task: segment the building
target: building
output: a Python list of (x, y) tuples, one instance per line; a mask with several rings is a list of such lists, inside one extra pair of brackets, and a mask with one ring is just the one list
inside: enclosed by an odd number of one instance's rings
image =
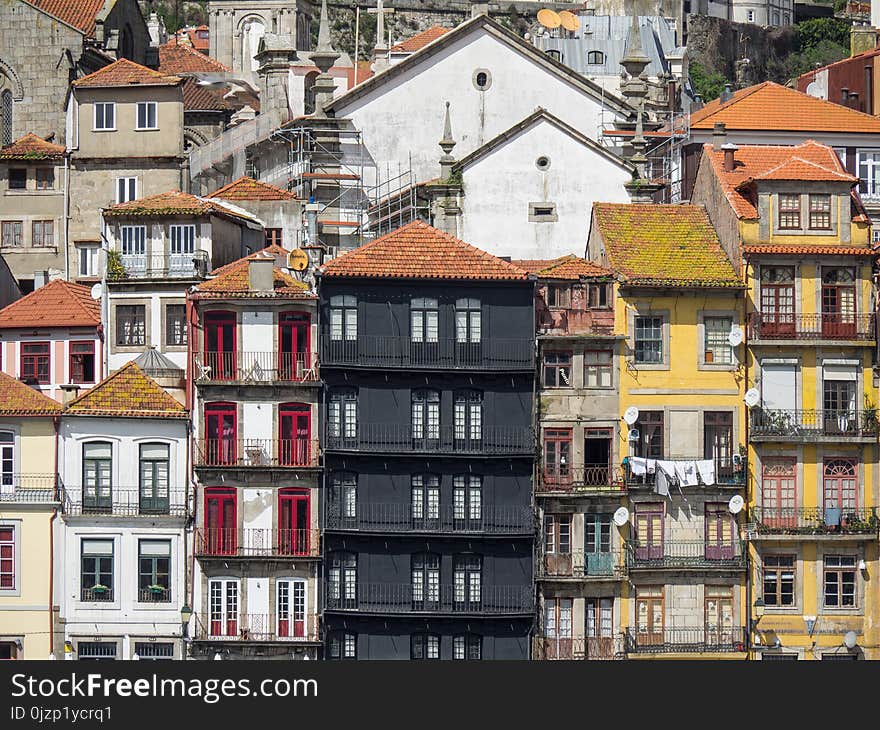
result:
[(47, 396), (58, 401), (65, 401), (64, 391), (74, 387), (91, 386), (102, 379), (104, 371), (101, 355), (104, 329), (101, 323), (100, 303), (91, 296), (90, 288), (56, 279), (0, 310), (0, 370), (14, 378), (24, 381)]
[(797, 89), (811, 96), (875, 116), (880, 112), (880, 101), (876, 98), (874, 78), (877, 78), (880, 49), (875, 48), (878, 39), (875, 30), (870, 49), (833, 63), (811, 70), (800, 75), (797, 80)]
[(287, 269), (286, 250), (273, 246), (218, 270), (212, 278), (197, 285), (189, 294), (192, 365), (190, 391), (194, 412), (194, 463), (197, 515), (193, 547), (195, 566), (193, 578), (194, 611), (193, 656), (197, 658), (249, 659), (316, 659), (321, 653), (321, 629), (318, 618), (322, 609), (320, 521), (323, 485), (318, 430), (320, 383), (317, 370), (317, 297)]
[[(748, 361), (744, 386), (754, 390), (748, 427), (750, 483), (748, 529), (751, 538), (754, 657), (765, 659), (876, 658), (877, 630), (871, 617), (877, 611), (878, 591), (870, 579), (878, 565), (877, 469), (876, 296), (873, 280), (874, 251), (869, 240), (870, 222), (853, 189), (857, 182), (830, 147), (810, 141), (794, 147), (746, 146), (704, 150), (694, 197), (705, 201), (726, 249), (737, 252), (748, 288)], [(858, 641), (851, 650), (844, 647), (843, 637), (852, 630)]]
[(725, 252), (704, 208), (695, 205), (595, 204), (586, 258), (613, 270), (620, 278), (614, 303), (614, 332), (624, 336), (617, 360), (623, 479), (629, 499), (628, 512), (615, 519), (604, 518), (607, 530), (623, 537), (628, 578), (619, 601), (619, 617), (626, 658), (743, 658), (747, 657), (746, 552), (740, 538), (740, 520), (731, 497), (744, 494), (746, 437), (743, 405), (745, 354), (741, 339), (744, 320), (743, 286), (738, 273)]
[(0, 659), (48, 659), (57, 647), (55, 606), (56, 602), (54, 535), (57, 531), (56, 520), (61, 506), (57, 480), (57, 432), (62, 405), (4, 373), (0, 373)]
[(188, 603), (188, 552), (185, 527), (190, 512), (188, 498), (189, 431), (187, 410), (131, 362), (67, 404), (62, 419), (58, 457), (63, 490), (62, 528), (58, 548), (61, 624), (64, 640), (71, 643), (78, 659), (179, 659), (184, 656), (181, 611)]
[(243, 205), (264, 223), (266, 245), (275, 245), (290, 249), (298, 247), (305, 243), (302, 236), (303, 220), (303, 203), (293, 192), (244, 176), (205, 196), (208, 200), (226, 201), (235, 205)]
[(534, 284), (526, 272), (417, 220), (327, 263), (318, 271), (322, 378), (326, 387), (322, 427), (326, 491), (324, 534), (326, 659), (528, 659), (534, 608), (533, 559), (534, 539), (531, 482), (535, 453), (533, 429), (534, 347)]

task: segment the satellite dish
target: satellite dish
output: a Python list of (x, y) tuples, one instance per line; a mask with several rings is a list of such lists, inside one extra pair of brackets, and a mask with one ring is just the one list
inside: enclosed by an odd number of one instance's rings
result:
[(845, 634), (844, 639), (844, 643), (847, 649), (852, 649), (856, 646), (857, 640), (857, 635), (855, 631), (851, 630)]
[(634, 424), (638, 420), (639, 414), (639, 410), (636, 406), (631, 406), (626, 409), (623, 417), (624, 421), (629, 425)]
[(736, 347), (743, 342), (744, 336), (742, 328), (737, 325), (733, 325), (730, 331), (728, 338), (729, 343), (732, 347)]
[(102, 283), (95, 283), (91, 288), (90, 292), (93, 299), (97, 300), (101, 298), (103, 293)]
[(755, 388), (750, 388), (745, 394), (744, 401), (748, 407), (753, 407), (757, 405), (760, 399), (760, 395), (759, 391)]
[(743, 509), (744, 503), (743, 497), (740, 495), (735, 495), (730, 498), (728, 505), (729, 512), (734, 515), (739, 513)]
[(562, 27), (569, 31), (576, 31), (580, 26), (580, 21), (574, 14), (567, 10), (563, 10), (558, 13)]
[(287, 260), (288, 268), (295, 271), (303, 271), (308, 267), (309, 261), (307, 253), (301, 249), (294, 249), (288, 253)]
[(613, 517), (613, 521), (617, 527), (621, 527), (627, 523), (629, 516), (629, 510), (625, 507), (620, 507), (614, 512)]
[(560, 16), (558, 13), (551, 9), (546, 8), (538, 11), (537, 15), (537, 19), (540, 24), (546, 28), (551, 29), (557, 29), (562, 23)]
[(638, 429), (633, 428), (629, 430), (628, 437), (628, 441), (638, 441), (640, 437), (640, 433)]

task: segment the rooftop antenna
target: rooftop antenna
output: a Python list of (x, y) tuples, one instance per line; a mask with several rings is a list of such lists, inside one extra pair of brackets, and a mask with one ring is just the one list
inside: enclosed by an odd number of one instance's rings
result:
[(537, 21), (545, 28), (551, 31), (550, 36), (553, 37), (557, 37), (556, 33), (552, 32), (559, 28), (562, 23), (560, 16), (556, 11), (548, 8), (545, 8), (538, 11), (537, 16)]
[(580, 22), (577, 16), (567, 10), (563, 10), (558, 13), (562, 26), (567, 32), (566, 37), (572, 38), (576, 37), (575, 32), (580, 28)]

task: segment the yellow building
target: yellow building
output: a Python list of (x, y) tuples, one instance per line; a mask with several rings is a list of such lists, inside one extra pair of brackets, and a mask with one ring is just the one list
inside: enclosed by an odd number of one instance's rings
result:
[(706, 145), (693, 197), (707, 204), (726, 249), (741, 265), (748, 288), (747, 373), (749, 392), (749, 475), (747, 536), (750, 542), (753, 619), (753, 659), (856, 659), (877, 657), (878, 561), (877, 475), (878, 405), (874, 356), (876, 344), (869, 221), (853, 188), (858, 180), (846, 172), (833, 149), (810, 141), (793, 147)]
[(55, 623), (53, 588), (53, 529), (59, 506), (55, 462), (57, 425), (62, 405), (6, 374), (0, 373), (0, 659), (47, 659), (54, 648), (53, 634)]
[(619, 378), (620, 442), (629, 507), (627, 515), (618, 514), (619, 530), (624, 539), (628, 577), (621, 602), (620, 623), (627, 658), (744, 658), (746, 654), (746, 560), (735, 507), (732, 512), (729, 501), (744, 488), (745, 424), (742, 403), (745, 378), (742, 341), (744, 316), (743, 285), (721, 245), (704, 209), (693, 205), (595, 204), (587, 258), (612, 269), (618, 276), (614, 331), (625, 337), (618, 359)]

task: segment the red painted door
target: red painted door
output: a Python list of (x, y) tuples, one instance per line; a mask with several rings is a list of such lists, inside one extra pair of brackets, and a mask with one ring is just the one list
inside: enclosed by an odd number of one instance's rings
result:
[(204, 326), (205, 336), (204, 347), (206, 364), (210, 369), (210, 380), (233, 380), (236, 376), (236, 326), (235, 313), (223, 311), (206, 312)]
[(225, 488), (214, 487), (205, 489), (205, 531), (204, 548), (207, 553), (213, 555), (231, 555), (236, 553), (237, 547), (236, 500), (236, 490), (232, 488)]
[(794, 285), (789, 283), (781, 284), (762, 283), (761, 292), (762, 335), (778, 337), (795, 334), (794, 307)]
[(305, 466), (310, 463), (311, 451), (311, 407), (307, 404), (297, 404), (282, 404), (279, 408), (280, 433), (279, 458), (281, 466)]
[(279, 491), (279, 553), (285, 555), (308, 555), (310, 546), (309, 520), (310, 516), (310, 502), (309, 493), (306, 489), (284, 488)]
[(237, 457), (237, 415), (235, 403), (206, 403), (205, 410), (205, 462), (210, 466), (235, 464)]
[(302, 380), (311, 366), (310, 357), (310, 318), (307, 313), (291, 312), (282, 312), (279, 319), (279, 366), (280, 380)]

